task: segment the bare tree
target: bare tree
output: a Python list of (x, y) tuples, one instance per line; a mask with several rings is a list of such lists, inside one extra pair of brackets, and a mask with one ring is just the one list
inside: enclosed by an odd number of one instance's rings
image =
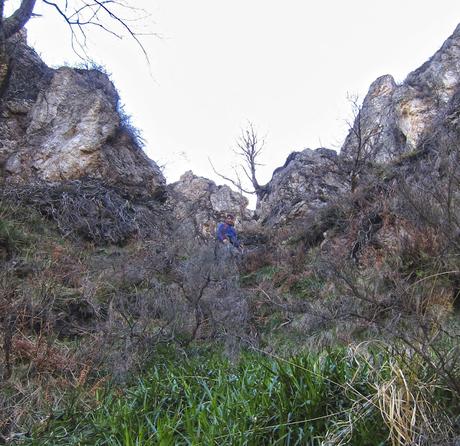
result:
[(6, 40), (21, 30), (34, 15), (34, 11), (38, 4), (42, 3), (53, 8), (69, 26), (73, 41), (83, 49), (86, 42), (86, 29), (97, 28), (113, 35), (116, 37), (121, 38), (123, 34), (128, 35), (134, 39), (142, 49), (142, 45), (139, 40), (138, 35), (134, 30), (130, 24), (131, 20), (124, 16), (125, 11), (141, 11), (131, 5), (129, 0), (93, 0), (89, 2), (85, 0), (60, 0), (56, 1), (44, 0), (22, 0), (19, 7), (8, 17), (4, 17), (4, 7), (6, 0), (0, 0), (0, 38)]
[(363, 106), (359, 105), (359, 100), (357, 96), (349, 96), (348, 99), (351, 102), (353, 121), (347, 122), (349, 132), (345, 144), (349, 149), (342, 155), (341, 160), (349, 176), (351, 191), (354, 192), (358, 184), (360, 178), (369, 161), (371, 161), (379, 147), (379, 142), (382, 136), (383, 126), (379, 120), (371, 123), (367, 122), (363, 115)]
[(36, 0), (23, 0), (18, 8), (12, 15), (8, 17), (4, 17), (4, 8), (5, 0), (0, 0), (0, 37), (2, 40), (2, 42), (15, 34), (22, 29), (31, 17), (36, 4)]
[(83, 58), (88, 58), (86, 53), (87, 31), (91, 29), (99, 29), (121, 39), (122, 35), (127, 35), (135, 40), (145, 55), (147, 55), (139, 39), (139, 34), (134, 31), (131, 18), (125, 17), (128, 11), (141, 11), (130, 5), (130, 0), (58, 0), (54, 1), (48, 0), (22, 0), (18, 8), (9, 16), (5, 17), (5, 6), (6, 0), (0, 0), (0, 88), (7, 78), (9, 67), (9, 57), (6, 47), (6, 41), (20, 31), (34, 15), (34, 11), (39, 4), (44, 4), (52, 8), (68, 24), (72, 40), (72, 47), (76, 54)]
[[(211, 161), (211, 165), (215, 173), (225, 180), (237, 187), (240, 192), (251, 194), (255, 194), (259, 200), (265, 195), (267, 189), (265, 185), (261, 185), (257, 179), (257, 166), (261, 165), (258, 161), (265, 145), (265, 139), (260, 139), (256, 131), (252, 122), (249, 122), (246, 128), (241, 130), (241, 133), (235, 142), (237, 147), (234, 152), (242, 162), (234, 171), (235, 178), (228, 177), (220, 173), (216, 170)], [(242, 183), (240, 171), (242, 171), (245, 177), (250, 181), (252, 188), (246, 188), (242, 186)]]

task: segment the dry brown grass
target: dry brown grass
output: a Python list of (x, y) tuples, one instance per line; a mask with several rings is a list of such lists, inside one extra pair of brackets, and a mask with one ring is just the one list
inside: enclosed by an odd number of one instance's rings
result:
[(39, 336), (35, 339), (22, 336), (18, 334), (13, 338), (12, 345), (12, 351), (16, 361), (26, 361), (38, 374), (47, 373), (56, 375), (68, 372), (75, 372), (77, 369), (77, 362), (75, 358), (75, 354), (68, 348), (66, 348), (62, 345), (59, 346), (55, 343), (50, 342), (50, 339), (44, 336)]
[[(378, 402), (382, 416), (389, 429), (389, 438), (393, 446), (401, 446), (427, 444), (427, 439), (439, 435), (444, 430), (449, 430), (449, 423), (443, 423), (434, 405), (432, 395), (436, 382), (421, 381), (414, 372), (410, 374), (395, 363), (391, 363), (391, 379), (376, 386)], [(445, 438), (450, 438), (451, 432), (443, 432)]]

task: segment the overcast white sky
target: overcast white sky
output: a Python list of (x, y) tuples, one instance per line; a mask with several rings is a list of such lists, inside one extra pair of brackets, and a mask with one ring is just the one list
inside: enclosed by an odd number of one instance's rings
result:
[[(91, 55), (109, 70), (135, 125), (140, 128), (146, 140), (146, 154), (161, 164), (166, 164), (167, 181), (174, 181), (189, 168), (199, 175), (215, 179), (207, 157), (227, 175), (236, 161), (231, 148), (241, 129), (249, 119), (266, 138), (260, 182), (268, 181), (274, 169), (283, 163), (290, 151), (320, 147), (339, 148), (346, 134), (345, 120), (351, 115), (346, 93), (364, 96), (371, 82), (382, 74), (392, 74), (398, 82), (429, 58), (453, 31), (460, 20), (460, 2), (456, 0), (348, 0), (309, 1), (303, 0), (137, 0), (130, 3), (148, 10), (152, 16), (141, 24), (162, 36), (143, 39), (150, 58), (150, 67), (138, 47), (129, 38), (122, 41), (107, 37), (92, 37)], [(28, 26), (30, 42), (50, 65), (76, 61), (65, 37), (68, 33), (52, 10), (44, 5), (40, 9), (45, 17), (33, 19)]]

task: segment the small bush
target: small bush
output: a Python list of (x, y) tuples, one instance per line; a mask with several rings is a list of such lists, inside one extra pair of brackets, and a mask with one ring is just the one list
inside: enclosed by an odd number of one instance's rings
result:
[(255, 285), (265, 280), (273, 280), (276, 274), (279, 270), (279, 268), (275, 266), (271, 265), (266, 265), (253, 272), (246, 274), (241, 277), (241, 284), (244, 286), (250, 286)]
[(17, 251), (26, 242), (27, 238), (23, 232), (12, 222), (5, 220), (0, 220), (0, 260), (5, 260), (10, 258), (16, 250)]

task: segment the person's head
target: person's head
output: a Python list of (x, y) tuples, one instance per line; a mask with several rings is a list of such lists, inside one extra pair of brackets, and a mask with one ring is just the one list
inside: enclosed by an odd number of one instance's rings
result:
[(227, 214), (225, 220), (226, 223), (230, 225), (234, 225), (235, 221), (235, 218), (233, 214)]

